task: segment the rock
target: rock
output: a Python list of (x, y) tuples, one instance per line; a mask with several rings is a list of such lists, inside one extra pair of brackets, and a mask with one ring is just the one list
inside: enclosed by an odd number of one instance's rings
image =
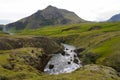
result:
[(77, 64), (79, 64), (79, 60), (78, 59), (74, 59), (74, 61), (73, 62)]
[[(17, 64), (16, 62), (18, 62), (22, 64), (28, 65), (37, 69), (38, 70), (43, 71), (44, 69), (44, 68), (53, 54), (56, 52), (63, 52), (63, 47), (51, 39), (44, 37), (31, 37), (27, 38), (29, 37), (15, 38), (7, 38), (1, 37), (0, 40), (0, 50), (9, 50), (13, 49), (10, 55), (9, 62), (7, 66), (9, 69), (9, 67), (14, 67), (10, 64), (12, 63)], [(11, 69), (15, 70), (13, 68)], [(16, 65), (15, 68), (16, 70)], [(5, 65), (4, 67), (6, 67)], [(18, 44), (19, 43), (21, 44)]]
[(60, 45), (56, 43), (56, 42), (49, 38), (45, 37), (31, 37), (27, 38), (29, 37), (15, 38), (9, 38), (1, 37), (0, 40), (0, 50), (8, 50), (21, 48), (26, 47), (30, 47), (43, 48), (43, 51), (44, 49), (45, 53), (50, 54), (52, 54), (58, 51), (62, 51), (63, 49), (64, 48)]
[(63, 29), (62, 28), (61, 32), (73, 30), (76, 30), (80, 28), (80, 26), (74, 26), (69, 28)]
[(83, 68), (92, 72), (97, 73), (103, 73), (101, 72), (108, 74), (112, 76), (113, 75), (114, 75), (118, 76), (116, 75), (117, 73), (113, 68), (104, 66), (102, 65), (88, 64), (90, 65), (85, 65)]
[(79, 53), (83, 52), (85, 49), (86, 48), (78, 48), (74, 50), (74, 52)]
[(94, 30), (98, 30), (102, 28), (101, 26), (94, 26), (90, 28), (89, 27), (88, 31)]
[(49, 69), (53, 69), (54, 67), (54, 65), (50, 64), (49, 67)]

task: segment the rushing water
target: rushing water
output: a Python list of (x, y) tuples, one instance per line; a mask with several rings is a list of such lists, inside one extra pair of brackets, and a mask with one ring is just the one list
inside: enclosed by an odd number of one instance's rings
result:
[(3, 26), (3, 30), (1, 30), (5, 33), (9, 33), (7, 34), (12, 35), (14, 34), (12, 33), (8, 30), (6, 26)]
[(77, 55), (74, 51), (76, 48), (73, 46), (65, 44), (61, 44), (64, 46), (64, 53), (60, 53), (53, 55), (53, 56), (50, 60), (46, 66), (44, 70), (45, 73), (51, 74), (55, 74), (68, 73), (72, 72), (81, 67), (82, 67), (81, 62), (77, 56)]

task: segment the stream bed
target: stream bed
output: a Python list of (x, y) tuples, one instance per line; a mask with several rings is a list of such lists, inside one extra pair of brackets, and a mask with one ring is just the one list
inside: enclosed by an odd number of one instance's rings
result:
[(78, 54), (74, 52), (75, 49), (77, 49), (73, 46), (65, 44), (61, 44), (64, 46), (64, 52), (62, 53), (54, 54), (53, 56), (48, 63), (44, 69), (44, 72), (50, 74), (59, 74), (66, 73), (70, 73), (81, 67), (82, 67), (81, 62), (78, 57), (77, 55)]

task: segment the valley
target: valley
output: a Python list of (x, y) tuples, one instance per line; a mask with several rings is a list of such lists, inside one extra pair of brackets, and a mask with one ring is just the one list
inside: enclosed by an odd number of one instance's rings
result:
[(35, 13), (27, 17), (21, 19), (15, 22), (7, 24), (8, 25), (0, 25), (0, 80), (120, 80), (120, 46), (119, 48), (120, 42), (120, 21), (113, 21), (97, 22), (87, 21), (77, 16), (74, 12), (63, 9), (60, 9), (53, 6), (49, 6), (43, 10), (39, 10)]
[[(119, 58), (120, 54), (119, 53), (120, 47), (119, 49), (120, 41), (120, 26), (119, 22), (104, 22), (102, 23), (85, 23), (69, 25), (57, 26), (52, 26), (41, 28), (31, 30), (29, 29), (22, 30), (16, 31), (16, 33), (12, 32), (14, 33), (14, 35), (10, 35), (5, 33), (1, 33), (0, 44), (0, 45), (4, 45), (0, 48), (0, 62), (1, 60), (0, 65), (3, 65), (0, 67), (0, 71), (3, 72), (1, 76), (1, 78), (11, 80), (17, 79), (18, 80), (24, 79), (31, 80), (45, 80), (49, 79), (54, 80), (60, 79), (71, 80), (78, 80), (79, 77), (79, 80), (94, 80), (92, 79), (101, 80), (99, 79), (108, 80), (115, 80), (113, 79), (120, 80), (119, 75), (120, 67), (119, 62), (120, 62)], [(44, 66), (46, 65), (48, 61), (52, 56), (51, 54), (56, 53), (63, 52), (63, 47), (59, 44), (62, 43), (73, 45), (76, 47), (76, 51), (78, 54), (78, 56), (84, 66), (71, 73), (67, 74), (53, 75), (49, 75), (44, 73), (43, 70), (44, 67), (40, 67), (41, 64), (46, 63)], [(46, 38), (40, 36), (42, 36), (48, 37), (54, 41), (52, 41)], [(10, 74), (11, 75), (7, 76), (6, 76), (9, 72)], [(74, 76), (72, 78), (68, 77), (70, 76)], [(40, 55), (42, 56), (40, 58), (39, 55)], [(24, 56), (25, 57), (27, 58), (25, 60)], [(14, 67), (11, 66), (14, 64)], [(45, 55), (41, 55), (41, 54), (43, 54)], [(32, 55), (30, 54), (33, 53)], [(42, 60), (43, 62), (40, 61)]]

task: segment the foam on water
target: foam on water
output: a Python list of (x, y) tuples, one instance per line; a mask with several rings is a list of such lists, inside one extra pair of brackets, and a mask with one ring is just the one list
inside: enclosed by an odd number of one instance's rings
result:
[(77, 55), (74, 51), (76, 48), (73, 46), (65, 44), (61, 44), (64, 46), (64, 53), (60, 53), (53, 55), (53, 56), (48, 63), (44, 69), (44, 72), (50, 74), (55, 74), (68, 73), (72, 72), (81, 67), (82, 67), (81, 62), (77, 56)]

